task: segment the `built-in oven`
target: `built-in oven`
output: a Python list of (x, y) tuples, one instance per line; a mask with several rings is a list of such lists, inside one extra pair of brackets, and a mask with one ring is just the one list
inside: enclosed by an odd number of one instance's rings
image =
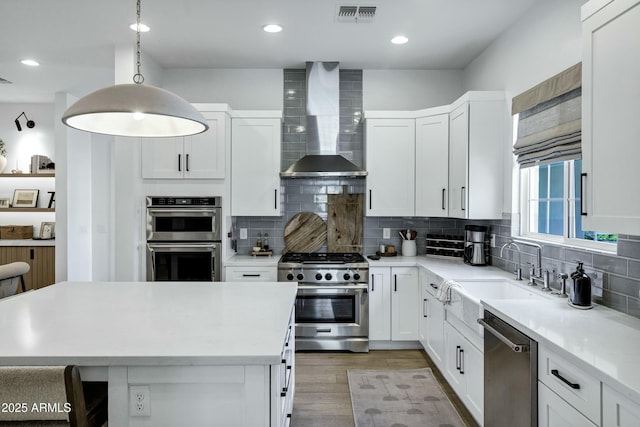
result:
[(146, 218), (147, 252), (146, 263), (147, 281), (221, 281), (221, 197), (172, 197), (146, 196), (147, 210)]
[(147, 280), (152, 281), (221, 281), (220, 243), (182, 242), (163, 242), (159, 243), (147, 242)]

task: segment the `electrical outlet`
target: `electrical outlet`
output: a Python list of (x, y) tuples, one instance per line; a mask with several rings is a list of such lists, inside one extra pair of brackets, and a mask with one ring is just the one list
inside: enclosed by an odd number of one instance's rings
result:
[(390, 239), (390, 228), (383, 228), (383, 239)]
[(242, 240), (246, 240), (247, 238), (247, 229), (245, 228), (240, 228), (240, 239)]
[(150, 394), (150, 386), (130, 386), (129, 390), (130, 394), (130, 416), (135, 417), (147, 417), (151, 415)]
[(493, 248), (497, 247), (496, 246), (496, 234), (491, 234), (490, 246)]

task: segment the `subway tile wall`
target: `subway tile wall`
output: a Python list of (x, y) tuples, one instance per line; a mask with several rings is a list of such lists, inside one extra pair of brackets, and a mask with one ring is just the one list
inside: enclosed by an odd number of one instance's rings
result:
[[(555, 289), (561, 289), (561, 280), (557, 277), (559, 273), (566, 273), (570, 275), (576, 268), (576, 260), (581, 260), (584, 264), (585, 272), (592, 278), (592, 300), (600, 304), (636, 317), (640, 317), (640, 236), (619, 235), (616, 255), (606, 254), (601, 252), (572, 248), (550, 244), (542, 244), (542, 263), (544, 268), (550, 270), (550, 286)], [(489, 221), (492, 232), (496, 234), (496, 247), (491, 249), (492, 264), (506, 271), (514, 271), (518, 265), (522, 266), (523, 277), (529, 277), (527, 263), (536, 263), (535, 249), (520, 245), (521, 253), (515, 249), (505, 249), (500, 257), (501, 247), (511, 239), (511, 219), (504, 219), (500, 221)], [(567, 286), (571, 285), (571, 279), (567, 279)]]

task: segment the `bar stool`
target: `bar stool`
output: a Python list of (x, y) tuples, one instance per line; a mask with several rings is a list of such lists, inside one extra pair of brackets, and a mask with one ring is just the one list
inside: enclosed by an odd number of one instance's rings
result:
[(8, 264), (0, 265), (0, 298), (2, 298), (16, 294), (18, 282), (20, 282), (23, 293), (26, 292), (26, 288), (24, 278), (24, 274), (28, 273), (31, 267), (25, 262), (13, 262)]

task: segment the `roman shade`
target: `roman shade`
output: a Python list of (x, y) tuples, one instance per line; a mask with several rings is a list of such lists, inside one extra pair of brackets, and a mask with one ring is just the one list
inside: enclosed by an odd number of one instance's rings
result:
[(514, 153), (521, 168), (581, 158), (581, 70), (582, 64), (578, 63), (512, 99), (512, 114), (519, 114), (517, 139), (514, 145)]

